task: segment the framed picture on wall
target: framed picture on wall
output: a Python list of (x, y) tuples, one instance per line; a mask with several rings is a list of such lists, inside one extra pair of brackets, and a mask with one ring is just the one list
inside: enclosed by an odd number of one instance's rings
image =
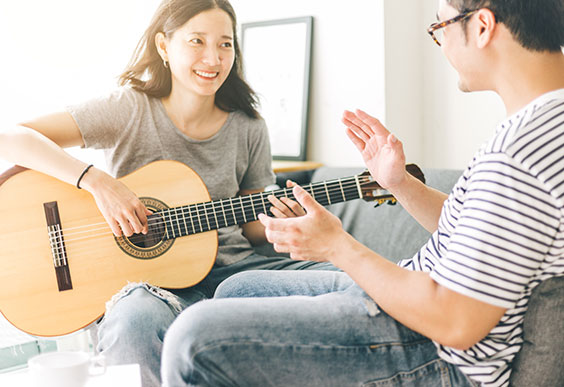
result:
[(313, 16), (248, 23), (241, 24), (241, 36), (245, 76), (250, 85), (258, 95), (260, 103), (259, 111), (265, 120), (269, 130), (272, 154), (275, 160), (295, 160), (302, 161), (306, 159), (310, 77), (313, 21)]

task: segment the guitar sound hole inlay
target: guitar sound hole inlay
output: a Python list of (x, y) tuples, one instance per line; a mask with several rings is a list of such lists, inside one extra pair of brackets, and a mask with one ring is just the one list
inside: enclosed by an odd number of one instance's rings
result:
[(146, 260), (156, 258), (164, 254), (172, 246), (174, 239), (167, 239), (167, 225), (164, 218), (158, 212), (170, 208), (164, 203), (156, 198), (141, 197), (140, 199), (146, 207), (155, 213), (148, 216), (149, 229), (147, 234), (135, 234), (130, 237), (116, 237), (115, 239), (119, 247), (126, 253), (134, 258)]

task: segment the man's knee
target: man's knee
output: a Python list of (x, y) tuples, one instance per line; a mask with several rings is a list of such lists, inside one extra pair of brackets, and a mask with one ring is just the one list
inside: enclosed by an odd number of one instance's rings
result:
[(169, 328), (165, 336), (165, 350), (175, 350), (180, 348), (186, 353), (191, 353), (198, 350), (198, 348), (208, 345), (211, 341), (218, 337), (218, 330), (222, 328), (218, 327), (221, 323), (220, 312), (216, 307), (214, 301), (202, 301), (191, 306), (179, 315)]
[(246, 297), (251, 297), (250, 291), (258, 286), (260, 281), (260, 274), (258, 279), (256, 274), (262, 272), (256, 272), (250, 271), (248, 272), (243, 272), (235, 274), (223, 281), (217, 288), (214, 295), (214, 298), (223, 298)]

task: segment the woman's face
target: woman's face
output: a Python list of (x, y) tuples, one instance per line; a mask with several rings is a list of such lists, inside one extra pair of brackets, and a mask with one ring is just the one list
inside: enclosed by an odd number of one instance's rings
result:
[(198, 95), (207, 96), (214, 95), (228, 76), (234, 63), (234, 44), (233, 27), (231, 19), (227, 13), (220, 9), (213, 9), (200, 13), (192, 18), (172, 34), (169, 39), (165, 39), (166, 53), (172, 75), (173, 90), (178, 88), (192, 92)]

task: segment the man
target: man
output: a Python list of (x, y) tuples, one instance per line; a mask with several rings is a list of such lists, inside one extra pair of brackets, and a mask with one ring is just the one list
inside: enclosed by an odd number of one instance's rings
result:
[(343, 230), (339, 221), (298, 186), (293, 192), (308, 214), (286, 220), (259, 216), (277, 252), (290, 252), (292, 258), (330, 261), (345, 273), (245, 273), (223, 283), (216, 294), (217, 299), (191, 307), (172, 325), (165, 340), (162, 371), (166, 386), (199, 385), (271, 385), (288, 386), (405, 385), (508, 386), (512, 360), (522, 347), (522, 323), (532, 290), (544, 280), (564, 275), (564, 100), (564, 2), (560, 0), (440, 0), (436, 23), (428, 30), (460, 77), (459, 86), (462, 91), (494, 90), (503, 100), (508, 117), (498, 126), (492, 139), (479, 149), (449, 197), (422, 184), (404, 171), (405, 158), (401, 142), (374, 118), (361, 111), (343, 113), (348, 135), (361, 153), (373, 177), (393, 195), (433, 236), (414, 257), (395, 265), (359, 243)]

